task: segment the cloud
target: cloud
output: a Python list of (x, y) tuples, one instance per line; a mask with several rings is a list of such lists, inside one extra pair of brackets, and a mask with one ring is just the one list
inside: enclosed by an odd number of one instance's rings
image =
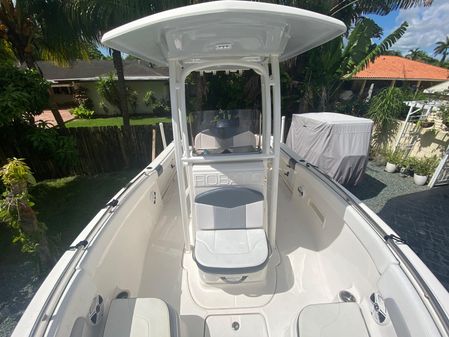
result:
[(398, 15), (396, 18), (396, 24), (398, 25), (405, 21), (409, 22), (409, 27), (404, 35), (391, 49), (399, 50), (404, 53), (407, 53), (410, 49), (419, 48), (433, 55), (433, 50), (437, 41), (445, 40), (445, 39), (449, 34), (449, 0), (434, 0), (432, 5), (429, 7), (418, 7), (405, 10), (400, 10)]

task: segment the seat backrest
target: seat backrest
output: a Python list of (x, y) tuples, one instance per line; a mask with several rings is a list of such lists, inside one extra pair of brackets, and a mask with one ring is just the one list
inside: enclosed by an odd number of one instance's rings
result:
[(263, 228), (263, 203), (264, 199), (263, 194), (252, 189), (241, 187), (221, 187), (198, 194), (195, 198), (196, 222), (196, 229), (201, 230), (234, 229), (257, 228)]
[(256, 146), (256, 137), (253, 133), (249, 131), (245, 131), (245, 132), (240, 133), (232, 137), (232, 146), (235, 147), (245, 147), (250, 146), (255, 148)]
[(194, 145), (196, 149), (213, 149), (226, 148), (227, 143), (226, 145), (224, 141), (224, 140), (221, 139), (213, 135), (208, 134), (203, 132), (200, 132), (195, 136)]
[(231, 134), (227, 137), (221, 137), (208, 131), (206, 132), (199, 132), (195, 137), (194, 141), (194, 145), (196, 149), (225, 149), (235, 147), (245, 147), (250, 146), (254, 148), (256, 147), (256, 136), (251, 131), (238, 132), (235, 134)]

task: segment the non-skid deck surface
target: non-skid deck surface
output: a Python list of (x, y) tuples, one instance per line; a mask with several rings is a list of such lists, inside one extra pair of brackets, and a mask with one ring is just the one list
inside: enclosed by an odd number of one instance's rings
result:
[(305, 224), (301, 223), (301, 216), (290, 197), (290, 191), (280, 182), (277, 236), (277, 263), (272, 263), (269, 270), (271, 278), (264, 287), (251, 289), (246, 295), (242, 289), (213, 289), (210, 285), (205, 286), (198, 283), (199, 278), (195, 270), (195, 264), (190, 255), (184, 256), (185, 270), (182, 266), (183, 260), (183, 238), (176, 182), (175, 180), (166, 193), (160, 220), (153, 232), (147, 253), (145, 268), (141, 282), (139, 297), (156, 297), (164, 300), (178, 317), (180, 337), (202, 337), (206, 329), (209, 336), (227, 336), (227, 328), (230, 336), (237, 336), (231, 325), (218, 332), (210, 331), (204, 320), (209, 316), (218, 315), (228, 315), (232, 321), (246, 321), (242, 315), (259, 314), (265, 318), (269, 336), (294, 336), (294, 322), (302, 308), (313, 303), (331, 302), (337, 295), (329, 293), (325, 276), (321, 268), (320, 257), (314, 248), (313, 237), (307, 233)]

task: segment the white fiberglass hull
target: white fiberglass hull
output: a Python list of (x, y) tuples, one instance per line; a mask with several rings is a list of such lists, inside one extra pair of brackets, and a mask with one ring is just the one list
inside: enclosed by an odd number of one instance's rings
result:
[[(281, 156), (281, 182), (279, 188), (276, 245), (267, 263), (267, 282), (218, 285), (206, 284), (201, 281), (192, 253), (185, 253), (183, 231), (175, 176), (173, 147), (171, 144), (150, 166), (114, 197), (115, 202), (101, 211), (84, 230), (73, 244), (87, 239), (86, 247), (66, 252), (45, 281), (27, 309), (12, 336), (69, 336), (74, 337), (103, 336), (111, 301), (124, 291), (130, 298), (157, 298), (163, 300), (170, 308), (170, 327), (172, 336), (238, 336), (257, 335), (294, 337), (304, 324), (306, 308), (342, 302), (340, 291), (345, 290), (352, 294), (360, 311), (363, 323), (370, 336), (446, 336), (444, 311), (448, 310), (449, 296), (441, 285), (408, 246), (385, 241), (382, 235), (395, 233), (365, 206), (343, 189), (300, 161), (283, 145)], [(387, 306), (387, 319), (379, 325), (373, 317), (370, 296), (374, 293), (381, 294)], [(103, 315), (94, 324), (88, 320), (92, 302), (99, 294), (103, 300)], [(350, 336), (349, 331), (339, 331), (337, 326), (333, 332), (334, 336)], [(239, 322), (240, 330), (235, 330), (234, 322)]]

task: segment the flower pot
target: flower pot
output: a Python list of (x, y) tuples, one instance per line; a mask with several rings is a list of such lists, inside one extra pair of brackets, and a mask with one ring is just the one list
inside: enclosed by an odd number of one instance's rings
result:
[(435, 123), (436, 122), (430, 121), (422, 121), (421, 123), (421, 127), (424, 128), (428, 128), (432, 127)]
[(421, 186), (425, 185), (426, 182), (428, 177), (426, 176), (419, 175), (415, 173), (413, 177), (414, 179), (415, 184), (419, 186)]
[(397, 165), (389, 162), (388, 161), (385, 167), (385, 171), (389, 173), (394, 173), (397, 169)]

